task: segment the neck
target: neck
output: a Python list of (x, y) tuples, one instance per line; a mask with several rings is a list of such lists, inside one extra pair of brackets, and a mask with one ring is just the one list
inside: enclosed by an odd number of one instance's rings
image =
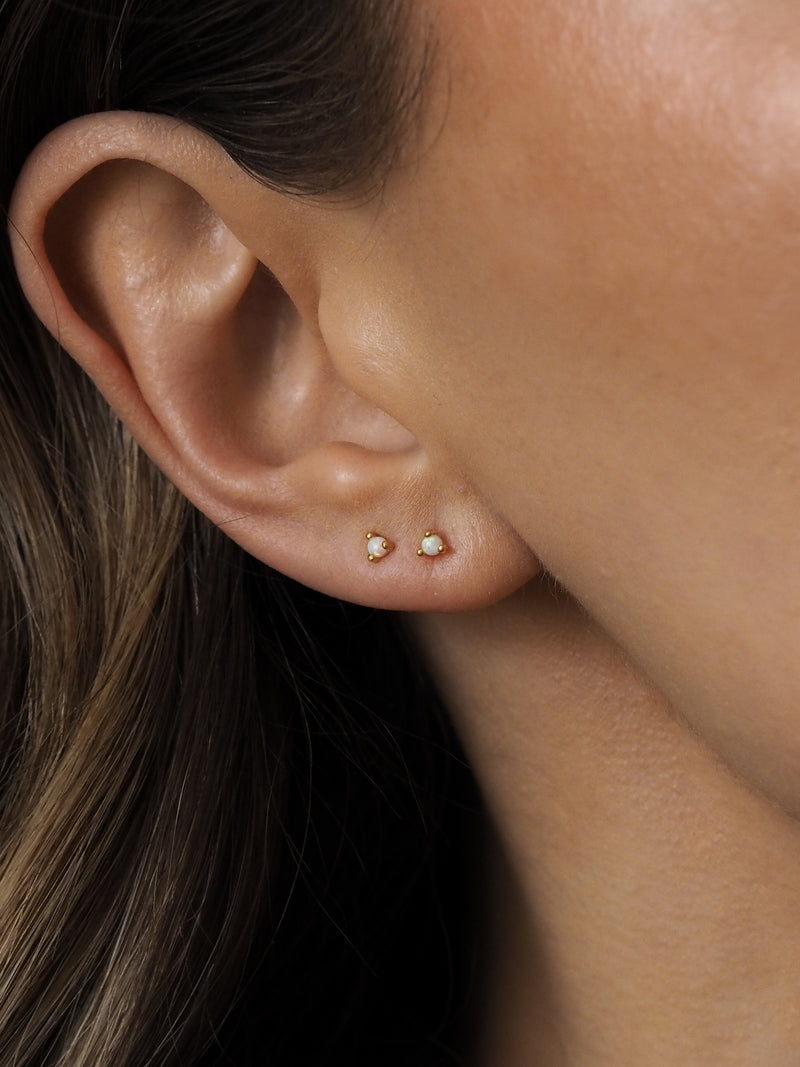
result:
[(470, 615), (426, 617), (415, 622), (482, 788), (497, 836), (498, 857), (492, 878), (488, 991), (479, 1058), (483, 1067), (592, 1067), (755, 1064), (777, 1067), (796, 1063), (800, 1023), (800, 831), (796, 822), (736, 778), (624, 661), (614, 646), (570, 600), (538, 585), (487, 611)]

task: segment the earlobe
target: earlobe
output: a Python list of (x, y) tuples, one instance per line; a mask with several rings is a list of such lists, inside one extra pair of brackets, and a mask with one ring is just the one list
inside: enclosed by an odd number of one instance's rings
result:
[[(244, 174), (207, 137), (173, 122), (144, 115), (93, 115), (57, 131), (36, 152), (22, 173), (12, 206), (12, 237), (20, 277), (37, 314), (93, 379), (148, 454), (199, 508), (250, 552), (291, 576), (330, 594), (375, 606), (409, 610), (461, 610), (500, 598), (531, 576), (538, 566), (529, 551), (453, 472), (437, 470), (409, 431), (349, 387), (340, 352), (333, 359), (317, 321), (316, 265), (315, 218), (322, 209), (269, 191)], [(365, 532), (381, 531), (381, 549), (366, 553)], [(447, 552), (427, 554), (435, 523)]]

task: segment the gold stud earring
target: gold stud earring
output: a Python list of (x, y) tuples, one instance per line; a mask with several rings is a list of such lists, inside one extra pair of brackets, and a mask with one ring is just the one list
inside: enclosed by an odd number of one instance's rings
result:
[(426, 531), (421, 543), (420, 547), (417, 551), (417, 555), (421, 557), (425, 556), (432, 557), (436, 557), (442, 554), (446, 551), (446, 547), (440, 535), (432, 531)]
[(368, 560), (374, 562), (381, 560), (393, 550), (394, 545), (382, 536), (373, 532), (366, 533)]

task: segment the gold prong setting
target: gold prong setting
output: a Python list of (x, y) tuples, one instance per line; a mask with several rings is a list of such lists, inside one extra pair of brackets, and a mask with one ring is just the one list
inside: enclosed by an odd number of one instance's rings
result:
[(377, 562), (386, 557), (393, 549), (393, 544), (381, 535), (373, 532), (366, 532), (367, 550), (367, 557), (370, 562)]
[(446, 552), (446, 546), (440, 535), (434, 531), (427, 530), (417, 551), (418, 557), (428, 557), (435, 558)]

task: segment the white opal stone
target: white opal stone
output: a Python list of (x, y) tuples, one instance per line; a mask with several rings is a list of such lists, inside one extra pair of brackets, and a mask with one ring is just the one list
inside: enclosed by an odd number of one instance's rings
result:
[(368, 555), (377, 558), (384, 558), (388, 553), (389, 549), (384, 546), (386, 539), (379, 535), (370, 538), (367, 543), (367, 549)]
[(433, 557), (440, 555), (444, 548), (444, 544), (440, 536), (432, 533), (424, 537), (421, 542), (421, 550), (425, 555)]

